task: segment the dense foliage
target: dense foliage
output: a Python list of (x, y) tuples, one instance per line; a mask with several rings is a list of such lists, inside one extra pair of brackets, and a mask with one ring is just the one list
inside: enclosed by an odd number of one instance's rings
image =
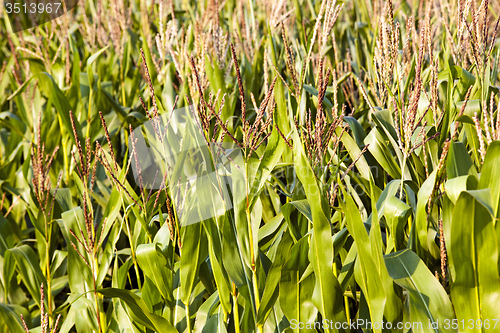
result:
[[(497, 332), (500, 328), (500, 224), (500, 190), (499, 31), (500, 1), (440, 0), (419, 1), (341, 0), (209, 0), (197, 1), (165, 0), (81, 0), (73, 11), (41, 26), (15, 33), (4, 11), (0, 15), (0, 294), (0, 331), (7, 332), (294, 332), (476, 332)], [(211, 147), (179, 155), (176, 166), (154, 173), (141, 167), (144, 157), (137, 145), (146, 125), (169, 119), (180, 108), (195, 117), (197, 136), (187, 131), (177, 144)], [(211, 166), (218, 165), (220, 154), (227, 157), (223, 175), (208, 176)], [(367, 327), (344, 325), (359, 319), (371, 322)], [(221, 190), (220, 179), (230, 179)]]

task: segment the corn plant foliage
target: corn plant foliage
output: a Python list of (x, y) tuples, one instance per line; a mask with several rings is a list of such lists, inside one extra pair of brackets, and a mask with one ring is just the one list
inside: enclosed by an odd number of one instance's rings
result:
[(0, 332), (200, 332), (346, 332), (498, 332), (500, 315), (500, 186), (499, 37), (500, 5), (498, 1), (307, 0), (273, 1), (255, 0), (199, 1), (100, 0), (79, 2), (74, 9), (52, 21), (24, 31), (7, 11), (0, 12)]

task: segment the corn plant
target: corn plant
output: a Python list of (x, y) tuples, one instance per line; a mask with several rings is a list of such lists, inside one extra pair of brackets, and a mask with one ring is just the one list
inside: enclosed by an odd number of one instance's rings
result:
[(500, 188), (497, 167), (500, 162), (500, 43), (500, 3), (495, 1), (309, 0), (223, 0), (181, 1), (101, 0), (65, 3), (65, 14), (35, 24), (16, 19), (5, 5), (0, 17), (0, 326), (3, 332), (232, 332), (236, 333), (301, 332), (497, 332), (500, 328), (500, 225)]

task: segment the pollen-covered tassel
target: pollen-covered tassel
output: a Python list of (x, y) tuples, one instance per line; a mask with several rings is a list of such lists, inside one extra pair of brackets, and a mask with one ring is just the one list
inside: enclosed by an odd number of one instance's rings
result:
[(446, 281), (446, 265), (447, 255), (445, 242), (443, 228), (443, 222), (441, 218), (439, 221), (439, 225), (440, 245), (440, 249), (441, 269), (441, 274), (443, 281)]
[(233, 44), (231, 43), (230, 47), (231, 49), (231, 53), (235, 68), (237, 76), (238, 85), (240, 98), (241, 102), (242, 122), (243, 136), (243, 144), (246, 148), (248, 139), (248, 130), (247, 132), (248, 125), (246, 117), (246, 107), (245, 94), (241, 75), (238, 61), (236, 55), (235, 49)]
[(475, 126), (476, 133), (478, 137), (480, 145), (480, 146), (479, 150), (482, 162), (484, 162), (486, 151), (484, 140), (481, 127), (480, 122), (477, 115), (477, 112), (475, 112), (473, 118), (473, 119)]
[(110, 155), (114, 165), (114, 169), (116, 173), (118, 169), (116, 160), (112, 143), (109, 133), (107, 125), (103, 115), (101, 111), (99, 111), (99, 115), (105, 132), (106, 141), (107, 140), (110, 151)]

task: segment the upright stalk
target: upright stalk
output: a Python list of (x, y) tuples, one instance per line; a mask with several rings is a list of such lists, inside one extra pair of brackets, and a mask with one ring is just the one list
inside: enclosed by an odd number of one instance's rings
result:
[(96, 282), (96, 276), (95, 267), (97, 264), (96, 259), (94, 256), (94, 261), (92, 267), (93, 284), (94, 288), (94, 300), (96, 312), (99, 333), (103, 332), (102, 331), (101, 327), (100, 312), (98, 298), (98, 294), (95, 290), (97, 289)]
[(44, 214), (45, 224), (46, 258), (46, 265), (45, 269), (46, 269), (47, 291), (47, 298), (49, 318), (49, 325), (52, 325), (52, 311), (51, 284), (50, 261), (50, 246), (51, 238), (50, 236), (51, 232), (51, 228), (49, 224), (47, 222), (47, 215)]
[(401, 183), (400, 188), (399, 199), (401, 200), (403, 196), (403, 192), (404, 178), (405, 168), (406, 164), (407, 154), (406, 152), (403, 152), (403, 163), (401, 169)]
[(183, 304), (185, 305), (186, 317), (187, 331), (188, 333), (192, 333), (191, 323), (190, 320), (189, 303), (189, 301), (187, 304)]
[[(255, 312), (257, 315), (260, 305), (260, 297), (258, 284), (258, 280), (256, 271), (257, 267), (256, 266), (256, 261), (255, 254), (253, 250), (254, 244), (252, 225), (249, 203), (249, 195), (248, 172), (248, 163), (245, 163), (245, 174), (246, 196), (246, 215), (248, 224), (249, 232), (249, 240), (251, 260), (252, 278), (252, 283), (254, 296), (255, 308)], [(260, 333), (262, 332), (262, 324), (256, 324), (257, 332)]]
[(132, 236), (128, 222), (128, 216), (125, 216), (124, 218), (127, 230), (128, 235), (130, 235), (129, 239), (132, 258), (133, 259), (134, 269), (136, 274), (138, 286), (138, 289), (142, 289), (142, 286), (140, 278), (138, 265), (137, 263), (136, 256), (133, 243)]
[(232, 284), (233, 288), (232, 292), (233, 304), (233, 316), (235, 329), (235, 333), (240, 333), (240, 324), (237, 300), (237, 296), (238, 296), (236, 287), (234, 283)]

